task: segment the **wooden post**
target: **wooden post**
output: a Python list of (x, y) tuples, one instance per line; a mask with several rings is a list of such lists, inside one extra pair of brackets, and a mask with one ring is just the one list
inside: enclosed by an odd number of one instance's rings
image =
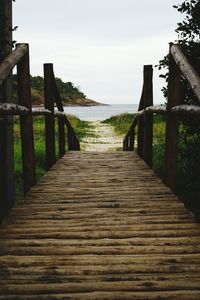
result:
[(44, 64), (44, 85), (45, 105), (45, 109), (51, 110), (52, 114), (53, 115), (46, 115), (45, 118), (45, 139), (46, 159), (46, 170), (48, 171), (53, 165), (56, 161), (55, 150), (55, 129), (54, 110), (54, 93), (53, 89), (54, 85), (53, 83), (54, 78), (53, 71), (53, 64)]
[[(144, 137), (144, 117), (142, 116), (140, 116), (138, 120), (138, 126), (137, 143), (137, 152), (140, 157), (143, 158), (143, 153)], [(140, 102), (138, 111), (142, 110), (143, 108), (144, 110), (144, 86), (143, 84), (143, 88)]]
[(134, 128), (130, 128), (130, 151), (134, 151), (134, 145), (135, 133), (135, 129)]
[[(179, 120), (178, 116), (176, 116), (170, 113), (171, 107), (181, 104), (181, 73), (179, 68), (171, 54), (170, 50), (169, 59), (169, 69), (168, 92), (168, 101), (167, 105), (166, 124), (166, 137), (165, 156), (164, 179), (165, 183), (173, 190), (175, 190), (176, 186), (177, 161), (178, 157), (178, 148), (179, 126)], [(171, 49), (171, 44), (170, 47)]]
[[(22, 155), (23, 171), (24, 191), (24, 195), (28, 192), (31, 186), (33, 186), (36, 182), (35, 160), (34, 145), (33, 122), (32, 115), (31, 113), (27, 115), (21, 116), (20, 117), (21, 140), (22, 146)], [(31, 111), (32, 109), (31, 88), (30, 81), (30, 77), (29, 54), (29, 48), (27, 52), (17, 66), (18, 93), (19, 99), (19, 105), (25, 106), (27, 108)]]
[(127, 135), (124, 139), (123, 144), (123, 151), (128, 151), (128, 139)]
[[(152, 167), (152, 163), (153, 149), (152, 150), (153, 142), (153, 114), (144, 112), (144, 132), (143, 153), (143, 158), (146, 163), (151, 167)], [(152, 65), (146, 65), (148, 66), (144, 66), (144, 93), (143, 98), (144, 104), (144, 108), (146, 108), (153, 105), (153, 70)]]
[(71, 128), (69, 127), (67, 127), (67, 139), (68, 149), (69, 151), (73, 150), (73, 142)]
[(77, 137), (75, 135), (76, 139), (76, 149), (74, 150), (79, 151), (80, 151), (80, 143)]
[[(14, 158), (13, 135), (13, 119), (11, 116), (7, 117), (0, 116), (0, 221), (8, 214), (10, 210), (13, 206), (15, 202), (14, 179)], [(0, 62), (2, 62), (7, 55), (12, 51), (12, 0), (1, 0), (0, 3)], [(12, 73), (3, 83), (0, 88), (0, 102), (12, 102)]]
[(65, 153), (65, 122), (63, 117), (58, 117), (58, 129), (59, 145), (59, 157), (61, 158)]

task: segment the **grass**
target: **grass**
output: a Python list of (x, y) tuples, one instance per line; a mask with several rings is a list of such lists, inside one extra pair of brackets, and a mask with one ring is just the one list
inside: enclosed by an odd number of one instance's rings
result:
[[(161, 178), (163, 175), (163, 164), (164, 156), (165, 134), (165, 122), (164, 117), (157, 115), (155, 116), (154, 117), (153, 138), (153, 160), (154, 170)], [(133, 121), (135, 115), (133, 114), (128, 114), (124, 113), (126, 114), (120, 114), (112, 117), (102, 122), (108, 124), (109, 124), (113, 126), (116, 133), (118, 134), (122, 134), (125, 136), (129, 129)], [(136, 129), (136, 136), (137, 134), (137, 127)]]
[[(198, 154), (200, 145), (192, 135), (186, 147), (182, 132), (183, 130), (183, 124), (180, 128), (179, 151), (178, 172), (177, 193), (190, 208), (195, 206), (199, 211), (200, 205), (199, 201), (200, 189), (200, 179), (199, 175), (200, 165), (200, 157), (199, 155), (194, 156), (194, 150)], [(154, 118), (153, 151), (153, 170), (162, 178), (163, 176), (164, 164), (165, 138), (165, 122), (164, 117), (156, 115)], [(35, 148), (36, 164), (37, 178), (40, 179), (43, 175), (45, 171), (45, 155), (44, 122), (42, 117), (34, 117), (34, 132)], [(15, 171), (16, 193), (17, 198), (21, 197), (23, 193), (21, 151), (21, 144), (19, 126), (19, 118), (14, 118), (14, 135), (15, 157)], [(134, 114), (122, 114), (110, 118), (102, 122), (113, 126), (116, 133), (125, 136), (134, 118)], [(90, 122), (83, 121), (70, 114), (68, 117), (77, 134), (78, 138), (81, 140), (86, 137), (93, 137), (92, 126)], [(56, 155), (58, 158), (58, 130), (56, 124)]]
[(106, 121), (102, 121), (102, 123), (108, 124), (113, 126), (116, 133), (119, 134), (123, 134), (125, 135), (127, 133), (134, 118), (134, 114), (129, 114), (123, 113), (125, 114), (120, 114), (115, 116), (109, 117), (111, 118), (104, 120)]
[[(200, 167), (200, 156), (198, 155), (199, 151), (198, 150), (200, 146), (200, 141), (195, 140), (195, 135), (191, 136), (189, 142), (186, 143), (184, 140), (183, 131), (183, 124), (180, 125), (179, 151), (177, 184), (177, 188), (176, 192), (179, 195), (189, 208), (192, 208), (196, 212), (200, 210), (200, 204), (199, 200), (200, 192), (200, 179), (199, 175)], [(163, 178), (164, 172), (164, 163), (165, 141), (165, 120), (163, 116), (157, 115), (154, 116), (153, 137), (153, 168), (155, 172), (159, 177)], [(133, 120), (134, 116), (133, 114), (122, 114), (120, 115), (114, 116), (104, 121), (104, 122), (113, 126), (117, 134), (126, 134)], [(198, 154), (194, 157), (194, 153)]]
[[(44, 117), (34, 117), (33, 127), (34, 129), (34, 135), (35, 153), (36, 169), (37, 181), (44, 175), (45, 171), (45, 134), (44, 136), (45, 131)], [(23, 194), (22, 160), (21, 141), (19, 121), (19, 117), (14, 117), (14, 140), (15, 174), (15, 183), (16, 199), (19, 199)], [(83, 121), (72, 115), (69, 115), (68, 117), (80, 141), (85, 137), (93, 134), (91, 131), (91, 126), (89, 122)], [(55, 129), (56, 151), (56, 158), (58, 159), (59, 154), (58, 141), (58, 129), (57, 122), (55, 122)]]

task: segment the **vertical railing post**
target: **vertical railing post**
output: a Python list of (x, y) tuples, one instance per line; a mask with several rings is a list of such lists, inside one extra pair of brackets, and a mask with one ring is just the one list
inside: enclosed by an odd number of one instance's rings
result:
[(124, 139), (123, 144), (123, 151), (128, 151), (128, 139), (127, 135)]
[(67, 137), (68, 149), (69, 151), (74, 150), (73, 147), (73, 143), (72, 132), (70, 126), (68, 126), (67, 129)]
[[(144, 117), (142, 116), (140, 116), (138, 120), (138, 125), (137, 142), (137, 152), (140, 157), (143, 158), (143, 153), (144, 137)], [(143, 85), (143, 89), (140, 102), (138, 111), (143, 110), (144, 108), (144, 87)]]
[(173, 57), (171, 53), (171, 46), (170, 44), (169, 63), (169, 68), (168, 91), (168, 101), (167, 105), (166, 126), (166, 137), (165, 156), (164, 179), (165, 183), (173, 190), (175, 190), (176, 186), (177, 163), (178, 157), (178, 148), (179, 126), (179, 118), (170, 113), (171, 107), (181, 104), (181, 74), (180, 70)]
[[(152, 167), (152, 159), (153, 153), (152, 149), (153, 143), (153, 114), (145, 112), (144, 115), (144, 132), (143, 153), (143, 158), (146, 163), (151, 167)], [(153, 70), (152, 65), (148, 65), (144, 66), (144, 93), (143, 98), (144, 104), (144, 108), (146, 108), (153, 105)]]
[[(13, 118), (10, 116), (0, 116), (0, 221), (8, 214), (10, 210), (13, 206), (15, 201), (14, 190), (14, 157), (13, 134)], [(12, 0), (2, 0), (0, 8), (0, 19), (1, 23), (0, 34), (0, 63), (12, 50)], [(12, 102), (12, 73), (4, 82), (0, 88), (0, 102)]]
[(31, 93), (30, 76), (29, 53), (29, 46), (27, 45), (28, 49), (27, 52), (18, 64), (17, 67), (18, 94), (19, 101), (19, 105), (24, 106), (30, 110), (29, 114), (24, 116), (20, 116), (20, 126), (21, 134), (22, 154), (23, 174), (24, 188), (24, 192), (25, 194), (29, 191), (30, 187), (34, 185), (36, 182), (35, 159), (34, 145), (33, 122), (32, 113), (31, 115), (32, 105)]
[(134, 145), (135, 133), (135, 129), (131, 127), (130, 130), (130, 151), (134, 151)]
[(65, 153), (65, 125), (64, 118), (62, 117), (58, 117), (58, 130), (59, 146), (59, 157), (61, 158)]
[(53, 64), (44, 64), (44, 85), (45, 105), (45, 109), (51, 110), (52, 114), (53, 115), (46, 115), (45, 118), (45, 139), (46, 159), (46, 170), (49, 170), (53, 165), (56, 161), (55, 150), (55, 130), (54, 109), (54, 93), (53, 89), (54, 85)]

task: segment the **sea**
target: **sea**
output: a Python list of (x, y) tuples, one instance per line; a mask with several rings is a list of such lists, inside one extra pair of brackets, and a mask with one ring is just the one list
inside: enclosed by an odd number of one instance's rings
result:
[(84, 107), (80, 106), (72, 107), (65, 107), (64, 109), (66, 114), (71, 114), (77, 116), (79, 119), (89, 121), (95, 121), (99, 120), (101, 121), (109, 118), (116, 115), (124, 113), (135, 113), (138, 109), (138, 104), (112, 104), (114, 105), (104, 106), (96, 106)]

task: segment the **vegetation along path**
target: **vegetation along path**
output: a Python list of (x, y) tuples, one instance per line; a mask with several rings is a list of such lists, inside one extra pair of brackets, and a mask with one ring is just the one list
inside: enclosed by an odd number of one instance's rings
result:
[(88, 137), (83, 138), (81, 145), (82, 149), (86, 151), (112, 152), (120, 149), (122, 149), (122, 139), (123, 139), (122, 135), (118, 134), (116, 134), (112, 125), (103, 123), (104, 122), (98, 121), (92, 121), (94, 122), (90, 122), (91, 126), (91, 135)]

